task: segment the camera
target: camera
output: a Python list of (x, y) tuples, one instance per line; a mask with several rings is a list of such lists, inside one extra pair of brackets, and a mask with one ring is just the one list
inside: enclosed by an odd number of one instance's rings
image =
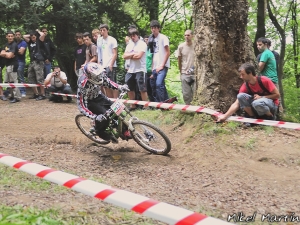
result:
[(59, 73), (57, 72), (55, 72), (55, 76), (57, 77)]

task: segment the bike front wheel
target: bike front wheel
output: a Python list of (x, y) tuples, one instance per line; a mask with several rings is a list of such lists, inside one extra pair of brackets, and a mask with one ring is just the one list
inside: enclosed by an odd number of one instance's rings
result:
[(78, 114), (77, 116), (76, 114), (75, 121), (77, 126), (83, 134), (91, 140), (99, 144), (105, 145), (106, 144), (110, 143), (110, 141), (104, 140), (99, 137), (95, 132), (93, 129), (93, 127), (91, 124), (91, 119), (87, 117), (82, 114)]
[(132, 138), (142, 147), (146, 150), (154, 154), (166, 155), (170, 152), (171, 148), (171, 143), (168, 137), (158, 128), (152, 124), (144, 121), (140, 121), (139, 120), (135, 121), (132, 121), (133, 131), (130, 131), (131, 133)]

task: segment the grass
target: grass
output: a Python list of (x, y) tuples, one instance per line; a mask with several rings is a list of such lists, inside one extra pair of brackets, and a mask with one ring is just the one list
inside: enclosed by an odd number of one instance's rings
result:
[(32, 207), (24, 207), (20, 205), (13, 206), (11, 207), (3, 205), (0, 205), (0, 225), (79, 225), (84, 224), (88, 225), (105, 224), (133, 224), (142, 225), (163, 224), (153, 220), (145, 218), (133, 212), (123, 209), (117, 208), (112, 210), (112, 208), (101, 208), (101, 211), (97, 213), (90, 213), (85, 211), (81, 211), (66, 215), (59, 209), (54, 209), (40, 210), (36, 208)]
[[(98, 222), (98, 220), (111, 221), (115, 224), (137, 224), (141, 225), (160, 224), (160, 223), (148, 218), (143, 217), (140, 215), (130, 211), (117, 207), (112, 207), (108, 204), (104, 207), (100, 207), (105, 211), (91, 212), (89, 210), (83, 209), (75, 210), (71, 212), (65, 212), (61, 209), (55, 209), (51, 208), (46, 210), (42, 210), (35, 208), (18, 205), (14, 206), (7, 206), (2, 204), (0, 207), (0, 225), (10, 225), (14, 224), (35, 225), (43, 224), (48, 225), (73, 225), (86, 224), (90, 225), (101, 224), (107, 224), (105, 223)], [(0, 165), (0, 190), (8, 189), (17, 191), (20, 190), (28, 192), (35, 192), (40, 193), (45, 192), (49, 193), (60, 192), (66, 192), (71, 191), (66, 188), (38, 178), (18, 170), (13, 169), (1, 164)], [(91, 177), (90, 179), (99, 182), (104, 181), (100, 178)]]
[(250, 150), (254, 150), (256, 143), (256, 139), (254, 138), (250, 138), (246, 144), (245, 145), (246, 148)]
[(62, 219), (57, 215), (60, 215), (58, 211), (52, 209), (44, 211), (39, 210), (34, 208), (25, 208), (21, 206), (8, 207), (4, 205), (0, 206), (0, 225), (17, 224), (23, 224), (25, 225), (34, 224), (57, 225), (63, 225), (67, 224), (66, 222), (62, 221)]
[(17, 187), (21, 190), (26, 191), (46, 191), (50, 190), (53, 192), (65, 192), (66, 188), (59, 186), (47, 181), (38, 178), (21, 171), (14, 169), (8, 167), (1, 164), (0, 165), (0, 188), (1, 186), (5, 187), (9, 187), (12, 186)]
[[(113, 207), (108, 204), (100, 208), (100, 211), (92, 212), (88, 209), (80, 209), (69, 212), (66, 212), (61, 209), (56, 209), (50, 208), (46, 210), (42, 210), (32, 207), (28, 207), (20, 205), (8, 206), (2, 204), (0, 207), (0, 225), (15, 225), (19, 224), (30, 225), (38, 225), (42, 224), (49, 225), (74, 225), (85, 224), (89, 225), (102, 224), (134, 224), (141, 225), (162, 224), (162, 223), (140, 215), (128, 210), (117, 207)], [(65, 193), (72, 190), (36, 177), (21, 171), (6, 166), (0, 163), (0, 190), (8, 190), (32, 192), (38, 193), (42, 196), (44, 192), (50, 193)], [(88, 179), (103, 183), (103, 179), (95, 177), (89, 177)], [(107, 221), (105, 222), (98, 222), (100, 221)]]
[(265, 132), (267, 135), (274, 133), (274, 127), (270, 126), (262, 126), (262, 128)]

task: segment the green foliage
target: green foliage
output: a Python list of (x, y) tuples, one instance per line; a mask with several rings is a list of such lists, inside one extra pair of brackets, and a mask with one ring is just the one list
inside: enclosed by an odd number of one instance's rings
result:
[(296, 84), (295, 77), (289, 77), (291, 78), (287, 78), (283, 79), (283, 83), (285, 92), (285, 108), (286, 106), (285, 113), (285, 117), (284, 119), (288, 121), (299, 122), (300, 120), (300, 89), (298, 88), (296, 88)]
[(58, 211), (54, 210), (41, 211), (34, 208), (27, 208), (20, 206), (9, 207), (5, 206), (0, 206), (0, 225), (17, 224), (21, 224), (28, 225), (26, 224), (47, 225), (60, 225), (67, 224), (61, 220), (58, 216)]

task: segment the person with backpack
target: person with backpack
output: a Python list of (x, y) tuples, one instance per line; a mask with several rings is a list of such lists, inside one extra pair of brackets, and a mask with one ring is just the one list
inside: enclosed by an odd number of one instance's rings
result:
[[(230, 116), (234, 113), (241, 108), (243, 110), (247, 113), (250, 118), (261, 118), (270, 120), (274, 120), (274, 116), (277, 109), (279, 103), (279, 99), (280, 95), (278, 90), (272, 81), (268, 78), (264, 76), (259, 77), (256, 75), (255, 68), (251, 63), (245, 63), (240, 66), (239, 71), (240, 77), (244, 82), (240, 88), (239, 93), (237, 96), (237, 100), (231, 105), (229, 109), (226, 113), (221, 115), (217, 117), (217, 122), (223, 122)], [(249, 123), (245, 123), (246, 127), (251, 126)]]
[(269, 49), (268, 45), (269, 41), (267, 38), (263, 37), (259, 38), (256, 40), (258, 50), (262, 53), (259, 60), (258, 64), (258, 68), (260, 72), (260, 75), (265, 76), (272, 80), (274, 84), (277, 84), (278, 82), (277, 66), (275, 57), (273, 53)]

